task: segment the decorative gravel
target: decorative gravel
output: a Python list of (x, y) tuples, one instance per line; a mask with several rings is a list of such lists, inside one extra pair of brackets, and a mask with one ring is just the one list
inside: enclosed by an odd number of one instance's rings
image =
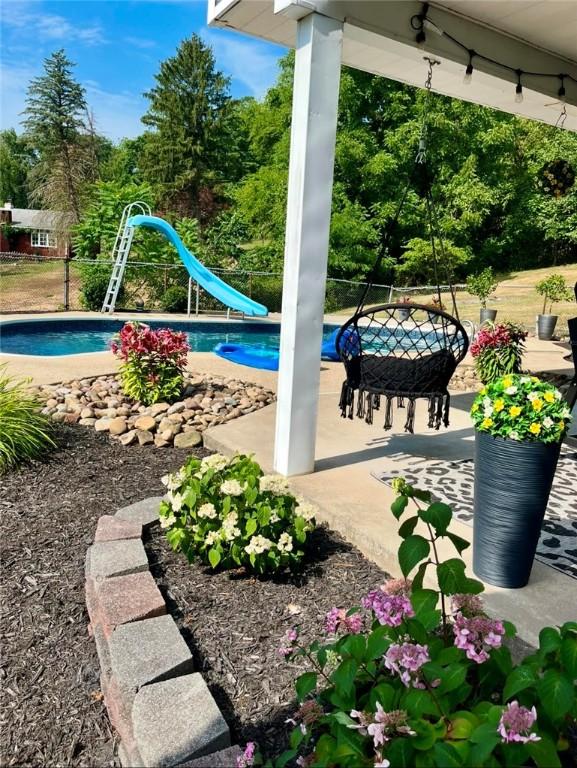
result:
[(135, 446), (130, 452), (104, 434), (59, 424), (57, 433), (60, 449), (44, 464), (37, 463), (0, 477), (0, 553), (2, 564), (0, 607), (0, 765), (51, 768), (63, 766), (101, 767), (114, 765), (114, 738), (99, 691), (99, 667), (93, 640), (88, 637), (84, 598), (84, 561), (87, 547), (92, 541), (98, 516), (113, 513), (120, 507), (149, 496), (165, 492), (159, 477), (178, 468), (191, 452), (170, 448), (160, 451)]
[(159, 528), (154, 529), (147, 547), (152, 572), (159, 584), (168, 606), (193, 654), (197, 671), (201, 672), (230, 727), (233, 740), (242, 745), (255, 740), (269, 757), (285, 749), (290, 726), (284, 722), (294, 712), (294, 680), (304, 669), (300, 664), (287, 662), (277, 653), (281, 638), (288, 628), (298, 624), (302, 636), (311, 640), (320, 635), (326, 613), (334, 606), (348, 607), (359, 604), (362, 596), (387, 579), (387, 575), (336, 534), (323, 527), (312, 534), (310, 559), (301, 575), (260, 579), (241, 572), (214, 572), (199, 564), (189, 564), (183, 555), (172, 552)]

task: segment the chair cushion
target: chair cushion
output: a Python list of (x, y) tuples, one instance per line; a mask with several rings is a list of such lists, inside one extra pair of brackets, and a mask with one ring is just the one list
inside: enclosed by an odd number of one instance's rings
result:
[(358, 366), (351, 365), (353, 377), (348, 376), (349, 384), (355, 388), (376, 393), (401, 394), (424, 394), (445, 392), (456, 367), (456, 362), (452, 352), (443, 349), (422, 357), (414, 358), (406, 358), (390, 356), (384, 357), (373, 355), (361, 356)]

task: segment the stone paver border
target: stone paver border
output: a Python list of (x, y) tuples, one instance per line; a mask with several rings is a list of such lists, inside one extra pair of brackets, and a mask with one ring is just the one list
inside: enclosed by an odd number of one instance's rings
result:
[(95, 641), (101, 669), (101, 688), (110, 720), (120, 739), (118, 754), (123, 768), (154, 768), (162, 766), (180, 766), (236, 768), (236, 757), (242, 753), (238, 746), (231, 747), (229, 728), (201, 675), (194, 672), (192, 656), (172, 617), (167, 614), (165, 602), (150, 572), (142, 540), (143, 529), (158, 523), (158, 507), (162, 497), (152, 497), (118, 510), (114, 516), (104, 515), (98, 521), (94, 542), (87, 551), (85, 573), (86, 604), (90, 620), (89, 631)]

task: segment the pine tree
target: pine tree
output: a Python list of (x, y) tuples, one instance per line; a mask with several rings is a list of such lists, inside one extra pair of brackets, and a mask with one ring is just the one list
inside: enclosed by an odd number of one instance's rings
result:
[(160, 190), (164, 207), (182, 215), (192, 215), (202, 220), (208, 219), (215, 210), (219, 184), (235, 175), (235, 162), (232, 100), (229, 94), (229, 79), (215, 69), (215, 61), (212, 51), (196, 34), (181, 43), (175, 56), (161, 63), (155, 87), (144, 95), (151, 101), (148, 111), (142, 119), (152, 130), (145, 134), (145, 149), (142, 166), (143, 177)]
[(32, 196), (48, 207), (55, 207), (72, 213), (78, 221), (80, 213), (80, 195), (83, 183), (90, 177), (91, 159), (85, 138), (87, 127), (85, 119), (87, 108), (84, 89), (74, 78), (72, 72), (73, 64), (62, 49), (50, 55), (44, 62), (44, 74), (32, 80), (28, 88), (24, 123), (27, 140), (37, 154), (38, 160), (30, 179)]
[(24, 208), (28, 206), (27, 185), (27, 176), (33, 163), (34, 158), (25, 141), (17, 135), (14, 129), (0, 131), (0, 205), (10, 200), (16, 208)]

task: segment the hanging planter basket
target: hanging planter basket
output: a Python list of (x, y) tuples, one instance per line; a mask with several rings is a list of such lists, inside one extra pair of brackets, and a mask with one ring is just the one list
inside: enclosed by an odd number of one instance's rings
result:
[(568, 192), (575, 183), (576, 173), (574, 169), (568, 161), (563, 159), (557, 159), (544, 165), (540, 171), (538, 177), (538, 185), (544, 193), (556, 197), (562, 197)]

